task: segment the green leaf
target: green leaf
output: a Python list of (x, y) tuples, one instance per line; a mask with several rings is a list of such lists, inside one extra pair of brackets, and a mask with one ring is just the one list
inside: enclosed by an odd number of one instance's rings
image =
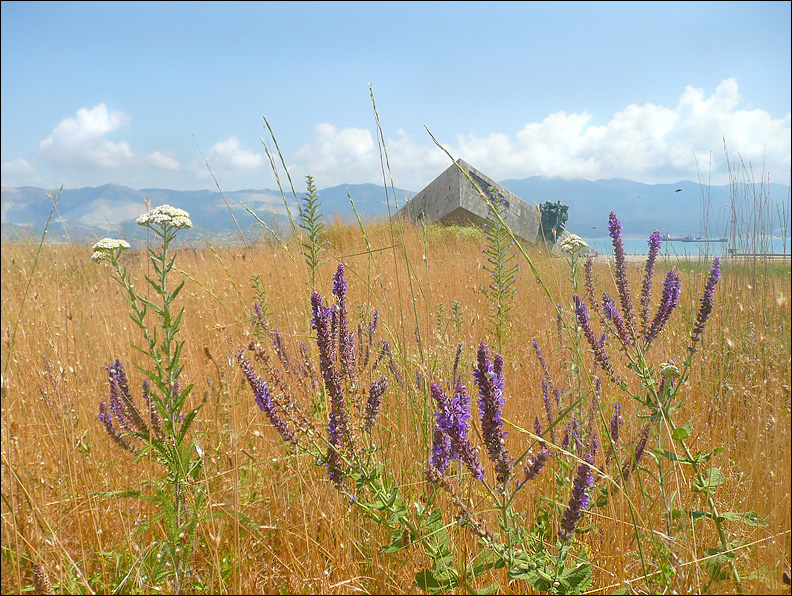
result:
[(582, 594), (590, 586), (592, 579), (592, 573), (591, 564), (587, 560), (580, 561), (574, 566), (570, 568), (565, 568), (558, 577), (558, 580), (561, 585), (558, 591), (564, 594)]
[(723, 447), (716, 447), (712, 452), (704, 451), (699, 451), (694, 455), (693, 460), (698, 463), (706, 463), (712, 456), (716, 455), (721, 452), (726, 448)]
[(752, 510), (741, 514), (734, 512), (721, 512), (719, 518), (729, 521), (742, 523), (748, 526), (757, 527), (767, 527), (768, 523), (761, 518), (755, 511)]
[(546, 563), (546, 556), (544, 552), (540, 551), (531, 555), (524, 551), (519, 555), (514, 557), (512, 561), (513, 565), (508, 572), (509, 579), (521, 579), (526, 581), (535, 589), (541, 591), (549, 591), (553, 582), (553, 578), (542, 570)]
[(494, 582), (483, 588), (474, 592), (475, 594), (484, 595), (497, 594), (499, 590), (499, 586), (498, 582)]
[(675, 429), (672, 434), (672, 439), (677, 441), (681, 441), (687, 438), (692, 434), (692, 426), (689, 421), (682, 426)]
[(487, 571), (493, 569), (501, 568), (505, 566), (505, 562), (491, 550), (485, 548), (484, 550), (480, 551), (473, 564), (472, 569), (472, 576), (475, 578), (481, 575)]
[(185, 285), (185, 281), (183, 279), (182, 281), (170, 295), (170, 300), (173, 301)]
[(202, 405), (201, 404), (190, 412), (186, 416), (181, 425), (177, 439), (177, 445), (181, 444), (193, 420), (197, 414)]
[(703, 479), (703, 484), (695, 483), (692, 489), (696, 492), (707, 492), (713, 495), (716, 491), (718, 486), (724, 483), (726, 479), (724, 475), (721, 472), (719, 468), (710, 468), (705, 473)]
[(459, 586), (457, 580), (449, 581), (438, 581), (432, 573), (431, 571), (425, 570), (424, 571), (418, 572), (415, 577), (415, 583), (422, 591), (431, 594), (440, 594), (449, 592)]
[[(403, 543), (404, 534), (405, 530), (399, 529), (395, 529), (390, 532), (390, 543), (386, 546), (380, 549), (381, 553), (392, 554), (396, 553), (406, 548), (410, 545), (411, 542)], [(409, 535), (409, 530), (406, 531)]]
[(735, 558), (735, 553), (732, 551), (724, 553), (722, 548), (712, 548), (708, 549), (708, 558), (706, 561), (705, 567), (713, 582), (726, 581), (730, 579), (731, 575), (728, 567), (723, 564)]
[(677, 520), (683, 517), (683, 516), (687, 516), (694, 520), (704, 519), (711, 518), (711, 514), (707, 512), (701, 511), (690, 511), (677, 509), (673, 509), (671, 512), (672, 519)]

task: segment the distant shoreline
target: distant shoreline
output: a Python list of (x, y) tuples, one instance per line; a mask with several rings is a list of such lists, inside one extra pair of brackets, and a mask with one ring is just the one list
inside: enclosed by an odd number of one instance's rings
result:
[[(738, 254), (733, 256), (717, 255), (713, 254), (709, 255), (677, 254), (661, 254), (657, 256), (657, 260), (661, 262), (665, 260), (670, 261), (710, 261), (713, 257), (717, 256), (723, 261), (739, 261), (760, 260), (783, 261), (790, 261), (792, 258), (791, 254), (771, 254), (767, 255), (763, 254), (755, 255), (751, 254), (745, 255)], [(626, 262), (642, 262), (646, 260), (647, 254), (626, 254), (625, 257)], [(598, 262), (609, 262), (614, 260), (614, 255), (610, 254), (598, 254), (594, 260)]]

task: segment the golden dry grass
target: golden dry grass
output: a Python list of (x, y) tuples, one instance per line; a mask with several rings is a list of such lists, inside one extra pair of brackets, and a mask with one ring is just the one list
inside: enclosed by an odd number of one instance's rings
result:
[[(138, 531), (153, 510), (134, 500), (104, 500), (99, 493), (143, 486), (161, 473), (154, 462), (135, 462), (112, 443), (97, 418), (99, 400), (106, 399), (107, 379), (101, 367), (117, 357), (125, 363), (133, 388), (143, 380), (131, 364), (142, 360), (131, 344), (141, 340), (115, 283), (104, 266), (91, 264), (89, 248), (76, 246), (46, 246), (31, 277), (36, 246), (7, 244), (2, 246), (2, 593), (21, 592), (34, 586), (34, 565), (43, 562), (58, 593), (108, 592), (124, 581), (125, 591), (151, 592), (165, 584), (147, 574), (154, 566), (145, 559), (158, 530)], [(415, 593), (414, 575), (429, 564), (418, 544), (392, 556), (378, 551), (389, 540), (386, 531), (368, 522), (328, 482), (324, 469), (290, 454), (253, 401), (233, 358), (250, 341), (251, 275), (259, 274), (267, 292), (272, 328), (281, 330), (292, 349), (299, 338), (310, 344), (309, 299), (304, 267), (294, 244), (289, 252), (262, 242), (246, 248), (180, 249), (175, 266), (189, 276), (178, 301), (187, 310), (182, 324), (184, 379), (195, 384), (191, 402), (206, 402), (193, 428), (204, 451), (210, 511), (227, 513), (200, 526), (201, 544), (192, 561), (202, 584), (189, 588), (210, 593)], [(777, 593), (790, 563), (790, 266), (748, 268), (727, 264), (677, 422), (692, 424), (691, 451), (725, 448), (713, 461), (728, 478), (715, 497), (720, 511), (756, 511), (769, 525), (756, 527), (727, 522), (730, 539), (739, 540), (736, 561), (748, 592)], [(382, 336), (390, 338), (409, 382), (407, 390), (388, 390), (377, 431), (382, 458), (410, 501), (425, 498), (427, 490), (421, 471), (429, 456), (423, 434), (429, 396), (414, 383), (418, 369), (428, 380), (449, 379), (457, 343), (464, 343), (465, 384), (473, 391), (469, 370), (478, 341), (486, 340), (488, 303), (478, 288), (489, 281), (481, 266), (482, 235), (452, 229), (407, 227), (403, 237), (387, 225), (374, 223), (367, 230), (371, 254), (359, 229), (335, 224), (329, 230), (330, 248), (321, 273), (325, 296), (337, 261), (346, 263), (350, 313), (356, 323), (359, 305), (380, 310)], [(653, 573), (663, 561), (673, 571), (672, 586), (680, 593), (698, 593), (708, 583), (704, 558), (718, 540), (711, 522), (664, 522), (663, 508), (706, 510), (702, 496), (690, 496), (691, 471), (679, 466), (668, 475), (665, 500), (646, 473), (632, 491), (647, 567)], [(559, 385), (565, 385), (567, 352), (559, 348), (553, 304), (522, 262), (510, 333), (505, 349), (506, 401), (504, 419), (529, 430), (537, 416), (544, 420), (540, 370), (530, 342), (537, 338)], [(607, 506), (591, 509), (584, 523), (592, 530), (580, 537), (594, 566), (593, 592), (610, 593), (631, 581), (636, 590), (647, 590), (635, 538), (636, 530), (625, 499), (611, 498)], [(679, 264), (683, 285), (681, 305), (649, 355), (654, 365), (683, 356), (708, 270), (707, 265)], [(554, 300), (571, 307), (567, 264), (533, 249), (530, 253)], [(520, 496), (516, 506), (530, 529), (540, 495), (565, 501), (570, 486), (559, 486), (548, 470)], [(615, 400), (624, 402), (625, 434), (635, 437), (641, 426), (636, 406), (614, 386), (605, 382), (602, 403), (606, 416)], [(457, 527), (451, 532), (456, 555), (464, 562), (476, 554), (476, 539)], [(446, 320), (456, 299), (465, 313), (460, 334), (450, 322), (442, 333), (437, 330), (437, 305), (443, 303)], [(144, 288), (148, 261), (144, 250), (125, 252), (137, 288)], [(528, 584), (508, 581), (503, 572), (491, 572), (468, 588), (482, 588), (497, 578), (504, 593), (524, 593)], [(466, 495), (485, 524), (496, 526), (483, 492)], [(599, 290), (616, 291), (608, 263), (595, 264)], [(512, 429), (506, 443), (515, 456), (524, 450), (528, 439)], [(629, 265), (633, 289), (640, 283), (642, 263)], [(247, 515), (262, 531), (251, 535), (238, 519)], [(711, 586), (711, 592), (736, 590), (729, 580)], [(656, 289), (669, 264), (658, 263)], [(447, 502), (445, 523), (453, 524), (453, 506)], [(11, 338), (19, 314), (21, 318), (12, 353)], [(630, 376), (616, 353), (618, 372)], [(32, 289), (22, 304), (28, 279)]]

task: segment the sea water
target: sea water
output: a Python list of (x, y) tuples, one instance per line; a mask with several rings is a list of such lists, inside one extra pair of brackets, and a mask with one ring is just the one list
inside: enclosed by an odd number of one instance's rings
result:
[[(683, 256), (727, 256), (730, 242), (694, 242), (668, 241), (663, 239), (660, 251), (660, 255)], [(778, 237), (774, 237), (755, 242), (755, 247), (749, 239), (738, 241), (738, 253), (755, 252), (768, 252), (772, 254), (790, 254), (790, 238), (785, 239)], [(648, 254), (648, 238), (639, 238), (623, 237), (625, 254), (644, 255)], [(602, 238), (584, 238), (586, 243), (601, 254), (612, 255), (614, 251), (610, 237)]]

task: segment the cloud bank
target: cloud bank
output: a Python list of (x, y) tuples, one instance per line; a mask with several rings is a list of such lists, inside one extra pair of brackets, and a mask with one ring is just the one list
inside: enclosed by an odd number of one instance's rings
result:
[[(485, 136), (459, 134), (454, 139), (438, 139), (456, 157), (464, 159), (497, 180), (535, 176), (591, 179), (624, 178), (647, 183), (674, 182), (684, 179), (698, 180), (699, 172), (714, 184), (727, 184), (729, 168), (724, 151), (724, 139), (732, 160), (739, 157), (757, 173), (764, 169), (772, 182), (788, 183), (791, 163), (790, 114), (778, 119), (761, 109), (744, 108), (736, 79), (726, 79), (708, 98), (702, 90), (688, 85), (673, 108), (654, 104), (630, 105), (613, 115), (605, 125), (592, 122), (592, 114), (556, 112), (510, 133), (492, 133)], [(214, 142), (204, 159), (179, 155), (171, 148), (163, 148), (140, 156), (123, 136), (134, 124), (129, 116), (100, 104), (92, 108), (82, 108), (59, 123), (32, 155), (2, 163), (2, 186), (93, 186), (111, 182), (140, 188), (158, 186), (179, 189), (214, 186), (207, 162), (224, 190), (275, 186), (270, 164), (261, 145), (245, 147), (236, 135)], [(284, 156), (296, 185), (310, 173), (321, 188), (346, 183), (383, 183), (376, 131), (321, 123), (315, 127), (315, 137), (290, 155)], [(395, 185), (418, 191), (450, 164), (449, 158), (424, 133), (418, 138), (399, 129), (394, 137), (386, 135), (386, 146)]]

